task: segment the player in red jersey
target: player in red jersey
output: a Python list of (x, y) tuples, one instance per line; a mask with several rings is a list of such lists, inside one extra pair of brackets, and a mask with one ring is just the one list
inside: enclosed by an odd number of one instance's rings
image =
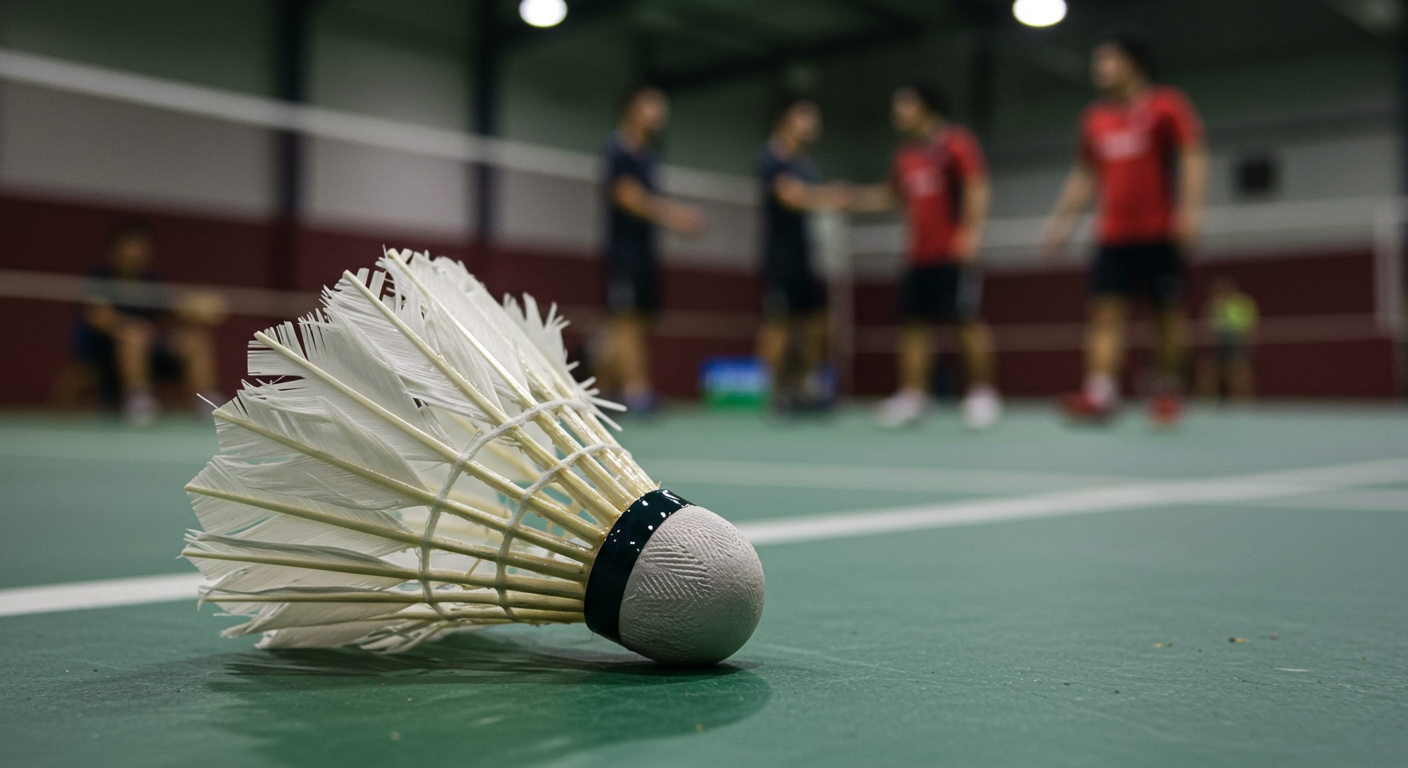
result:
[(927, 407), (933, 343), (932, 330), (939, 321), (958, 324), (970, 386), (963, 404), (964, 420), (970, 428), (983, 429), (995, 425), (1002, 406), (993, 384), (993, 345), (990, 331), (978, 315), (982, 281), (976, 263), (990, 197), (986, 166), (980, 146), (970, 131), (948, 119), (949, 111), (938, 89), (924, 82), (899, 87), (892, 100), (892, 123), (904, 140), (895, 153), (888, 183), (855, 190), (852, 211), (882, 211), (902, 205), (907, 225), (907, 267), (901, 288), (900, 305), (905, 323), (898, 343), (899, 391), (883, 403), (878, 420), (884, 426), (900, 426), (915, 422)]
[(1044, 234), (1044, 247), (1049, 256), (1058, 257), (1090, 199), (1098, 193), (1097, 222), (1099, 244), (1091, 271), (1091, 301), (1086, 340), (1086, 373), (1083, 388), (1063, 397), (1060, 404), (1068, 415), (1079, 420), (1100, 421), (1115, 413), (1119, 399), (1117, 379), (1125, 344), (1125, 327), (1129, 300), (1143, 296), (1152, 302), (1157, 323), (1159, 380), (1150, 403), (1150, 417), (1156, 425), (1171, 425), (1181, 414), (1180, 378), (1183, 364), (1185, 321), (1182, 304), (1183, 256), (1200, 233), (1207, 175), (1207, 157), (1200, 122), (1194, 108), (1180, 90), (1153, 82), (1153, 52), (1141, 34), (1118, 30), (1106, 35), (1094, 46), (1091, 74), (1100, 98), (1083, 112), (1078, 158), (1058, 198)]

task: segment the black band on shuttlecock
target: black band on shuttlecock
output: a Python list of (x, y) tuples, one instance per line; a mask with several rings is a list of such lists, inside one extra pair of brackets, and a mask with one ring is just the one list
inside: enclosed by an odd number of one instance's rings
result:
[(650, 492), (637, 499), (620, 517), (607, 535), (598, 552), (585, 589), (584, 604), (585, 622), (592, 631), (620, 644), (620, 609), (627, 582), (640, 555), (650, 538), (670, 515), (691, 504), (674, 493), (663, 489)]

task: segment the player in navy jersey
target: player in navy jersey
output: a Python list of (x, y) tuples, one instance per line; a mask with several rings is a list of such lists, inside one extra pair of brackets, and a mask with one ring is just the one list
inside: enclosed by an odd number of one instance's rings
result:
[(834, 395), (819, 372), (826, 355), (828, 329), (825, 286), (817, 271), (816, 254), (808, 219), (810, 211), (844, 208), (847, 199), (844, 185), (822, 185), (808, 153), (822, 132), (821, 111), (811, 99), (796, 98), (783, 102), (775, 113), (772, 134), (759, 152), (757, 166), (764, 202), (762, 263), (760, 272), (763, 296), (764, 323), (758, 337), (758, 353), (772, 373), (775, 406), (782, 411), (811, 410), (829, 405)]
[(634, 412), (650, 412), (656, 404), (649, 372), (648, 327), (660, 309), (661, 286), (656, 237), (657, 226), (688, 234), (701, 232), (704, 222), (699, 209), (665, 199), (659, 192), (656, 177), (656, 140), (668, 122), (668, 102), (665, 93), (656, 86), (644, 85), (633, 87), (624, 98), (620, 125), (605, 146), (606, 173), (604, 191), (607, 220), (603, 270), (606, 283), (606, 300), (609, 316), (604, 352), (597, 373), (604, 391), (617, 393)]
[(880, 407), (879, 422), (886, 427), (899, 427), (917, 422), (927, 407), (933, 346), (932, 329), (939, 322), (957, 324), (968, 376), (968, 388), (962, 407), (965, 424), (974, 430), (994, 427), (1001, 413), (1001, 400), (994, 386), (994, 343), (980, 313), (981, 277), (977, 264), (990, 195), (986, 166), (978, 140), (966, 128), (951, 121), (945, 99), (935, 85), (920, 81), (898, 88), (892, 98), (892, 122), (902, 140), (894, 155), (888, 183), (857, 190), (852, 208), (860, 212), (902, 208), (907, 230), (906, 270), (902, 279), (899, 304), (904, 323), (898, 345), (899, 390)]
[(1061, 404), (1068, 415), (1080, 421), (1102, 421), (1115, 412), (1119, 400), (1117, 380), (1123, 356), (1128, 303), (1142, 297), (1152, 304), (1157, 325), (1159, 378), (1150, 403), (1150, 417), (1157, 426), (1175, 423), (1183, 411), (1180, 391), (1186, 323), (1183, 306), (1183, 257), (1200, 231), (1207, 176), (1207, 158), (1200, 122), (1190, 102), (1179, 90), (1153, 82), (1153, 53), (1143, 35), (1131, 29), (1108, 32), (1094, 47), (1091, 75), (1100, 98), (1083, 112), (1077, 161), (1059, 196), (1045, 234), (1045, 249), (1057, 257), (1088, 202), (1098, 194), (1098, 247), (1091, 269), (1091, 301), (1086, 343), (1086, 374), (1082, 388), (1063, 397)]

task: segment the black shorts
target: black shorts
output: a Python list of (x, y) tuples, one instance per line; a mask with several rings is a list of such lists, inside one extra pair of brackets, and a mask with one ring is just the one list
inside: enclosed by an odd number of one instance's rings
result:
[(607, 307), (613, 313), (637, 313), (647, 315), (656, 315), (661, 307), (661, 283), (659, 266), (652, 260), (624, 264), (607, 262), (605, 290)]
[(781, 318), (813, 314), (826, 308), (827, 302), (826, 286), (816, 275), (807, 272), (783, 274), (763, 274), (763, 312), (767, 318)]
[[(115, 401), (121, 393), (121, 384), (117, 356), (117, 344), (113, 337), (94, 328), (86, 322), (78, 321), (73, 325), (71, 348), (75, 359), (92, 367), (98, 375), (98, 387), (103, 398)], [(149, 354), (149, 369), (153, 378), (159, 381), (181, 381), (185, 375), (185, 363), (173, 348), (166, 333), (159, 333)]]
[(1118, 296), (1128, 298), (1146, 297), (1159, 306), (1173, 305), (1182, 299), (1184, 272), (1182, 255), (1178, 247), (1170, 242), (1150, 244), (1102, 246), (1098, 249), (1091, 270), (1091, 293), (1096, 296)]
[(907, 321), (948, 322), (967, 322), (979, 319), (982, 283), (981, 274), (971, 266), (951, 263), (908, 268), (900, 289), (900, 315)]

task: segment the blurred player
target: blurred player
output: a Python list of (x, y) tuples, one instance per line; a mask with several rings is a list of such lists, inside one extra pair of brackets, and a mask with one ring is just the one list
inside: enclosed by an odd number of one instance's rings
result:
[(684, 233), (701, 232), (704, 218), (698, 209), (666, 200), (658, 193), (655, 142), (668, 121), (668, 102), (665, 93), (655, 86), (639, 85), (628, 92), (623, 102), (620, 125), (605, 147), (607, 220), (604, 266), (609, 320), (599, 378), (605, 391), (618, 391), (627, 406), (637, 413), (649, 413), (657, 406), (649, 374), (648, 327), (660, 309), (661, 287), (656, 238), (657, 226)]
[(932, 328), (939, 322), (957, 322), (970, 386), (963, 402), (964, 422), (972, 429), (993, 427), (1000, 415), (1001, 401), (993, 385), (994, 353), (991, 333), (980, 317), (981, 276), (976, 265), (990, 194), (984, 158), (976, 138), (962, 126), (950, 121), (948, 109), (939, 89), (925, 82), (899, 87), (892, 99), (892, 123), (903, 139), (894, 156), (888, 184), (859, 189), (854, 194), (853, 211), (884, 211), (902, 203), (908, 230), (907, 267), (900, 290), (901, 311), (905, 322), (898, 345), (899, 391), (883, 403), (878, 418), (883, 426), (897, 427), (915, 422), (927, 408), (933, 352)]
[(812, 100), (798, 98), (784, 102), (775, 114), (772, 135), (759, 152), (758, 171), (764, 194), (764, 211), (762, 276), (764, 323), (758, 337), (758, 353), (772, 374), (775, 406), (782, 411), (825, 409), (835, 397), (822, 380), (820, 369), (826, 354), (828, 330), (825, 287), (816, 272), (814, 243), (808, 225), (809, 211), (842, 208), (846, 201), (844, 188), (838, 185), (820, 185), (816, 168), (807, 153), (820, 136), (822, 127), (820, 110)]
[(1200, 376), (1202, 389), (1205, 394), (1215, 394), (1221, 400), (1249, 400), (1253, 393), (1253, 377), (1249, 349), (1258, 320), (1258, 309), (1254, 300), (1239, 289), (1231, 278), (1223, 277), (1213, 282), (1206, 308), (1206, 321), (1214, 341), (1214, 348)]
[(224, 317), (223, 301), (217, 296), (193, 294), (175, 299), (150, 269), (154, 245), (149, 230), (139, 223), (124, 223), (110, 234), (107, 260), (89, 275), (93, 278), (83, 318), (77, 329), (76, 350), (79, 360), (94, 369), (103, 390), (120, 392), (126, 417), (131, 424), (145, 427), (156, 416), (157, 402), (153, 387), (157, 378), (178, 379), (198, 409), (207, 411), (223, 399), (214, 392), (217, 380), (215, 347), (209, 329)]
[(1180, 384), (1183, 362), (1185, 323), (1182, 306), (1184, 255), (1200, 232), (1208, 163), (1199, 119), (1186, 97), (1175, 88), (1154, 84), (1153, 50), (1142, 36), (1126, 30), (1109, 33), (1094, 46), (1091, 75), (1100, 98), (1082, 114), (1078, 159), (1059, 196), (1043, 237), (1047, 254), (1057, 258), (1087, 204), (1098, 191), (1098, 247), (1091, 270), (1091, 301), (1087, 337), (1084, 387), (1063, 397), (1060, 404), (1068, 415), (1081, 421), (1100, 421), (1115, 413), (1119, 399), (1117, 382), (1125, 344), (1125, 329), (1129, 300), (1144, 297), (1152, 302), (1157, 321), (1159, 377), (1150, 404), (1150, 417), (1158, 426), (1176, 423), (1182, 412)]

